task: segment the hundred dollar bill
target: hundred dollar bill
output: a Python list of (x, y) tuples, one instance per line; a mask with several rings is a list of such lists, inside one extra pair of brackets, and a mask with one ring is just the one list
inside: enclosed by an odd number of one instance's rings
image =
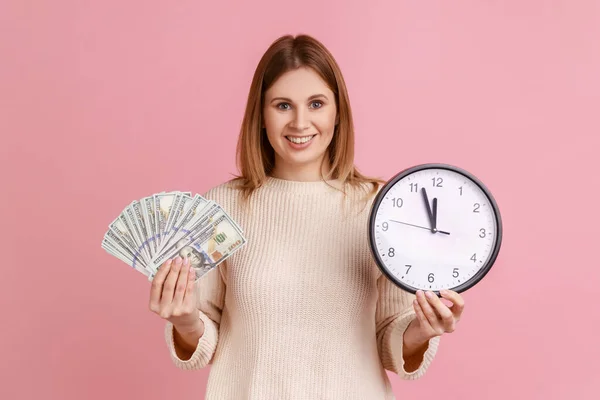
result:
[(177, 213), (177, 209), (181, 199), (183, 195), (181, 192), (176, 192), (173, 197), (165, 224), (161, 231), (161, 247), (163, 240), (167, 237), (172, 225), (173, 219)]
[(112, 230), (120, 240), (129, 247), (133, 254), (142, 259), (147, 266), (151, 260), (151, 259), (146, 258), (141, 248), (133, 236), (133, 228), (129, 224), (126, 217), (125, 218), (125, 213), (121, 213), (109, 226), (109, 230)]
[(145, 260), (150, 261), (152, 258), (149, 253), (145, 244), (145, 237), (143, 233), (136, 223), (134, 221), (137, 219), (133, 204), (137, 202), (135, 200), (123, 210), (122, 215), (124, 215), (126, 223), (133, 238), (139, 250), (143, 256)]
[(124, 262), (130, 266), (133, 266), (133, 263), (131, 259), (119, 251), (117, 247), (115, 246), (105, 238), (102, 241), (101, 247), (108, 253), (113, 256)]
[(155, 209), (156, 237), (158, 241), (158, 245), (160, 246), (162, 242), (162, 237), (165, 231), (167, 222), (169, 219), (169, 217), (173, 204), (177, 192), (169, 192), (167, 193), (163, 193), (157, 194), (153, 196), (155, 203), (154, 207)]
[(124, 241), (120, 235), (111, 228), (105, 233), (104, 239), (111, 243), (115, 247), (123, 254), (127, 256), (132, 262), (133, 266), (139, 265), (147, 270), (148, 264), (143, 258), (140, 252), (134, 248), (130, 246)]
[(150, 276), (150, 271), (144, 267), (143, 267), (141, 263), (137, 263), (132, 259), (130, 255), (123, 252), (121, 247), (115, 244), (107, 237), (105, 237), (102, 242), (102, 248), (110, 254), (120, 260), (132, 267), (137, 271), (143, 274), (148, 277)]
[(142, 210), (144, 221), (148, 234), (151, 235), (147, 238), (149, 244), (152, 256), (156, 255), (158, 251), (158, 246), (156, 238), (156, 226), (155, 222), (154, 201), (153, 197), (149, 196), (144, 198), (141, 200)]
[(168, 245), (162, 248), (152, 261), (154, 262), (158, 257), (166, 252), (170, 252), (175, 245), (183, 240), (191, 242), (208, 226), (217, 218), (221, 215), (225, 215), (226, 214), (219, 204), (211, 202), (202, 209), (200, 213), (185, 226), (185, 228), (178, 231), (176, 237), (171, 239)]
[(227, 214), (223, 213), (197, 235), (196, 234), (194, 240), (181, 239), (177, 242), (168, 248), (169, 249), (156, 259), (149, 279), (153, 279), (155, 272), (160, 265), (165, 261), (179, 256), (185, 259), (189, 259), (195, 273), (197, 279), (201, 278), (204, 274), (214, 268), (232, 255), (243, 246), (247, 243), (245, 238)]
[(165, 246), (165, 243), (172, 234), (174, 227), (179, 224), (184, 214), (189, 208), (190, 203), (194, 200), (183, 193), (179, 193), (174, 199), (172, 209), (169, 215), (169, 220), (168, 220), (163, 233), (163, 237), (161, 241), (161, 245), (159, 251)]
[(133, 259), (128, 255), (123, 252), (118, 246), (111, 242), (109, 238), (105, 236), (102, 241), (101, 247), (104, 249), (110, 254), (120, 259), (125, 262), (131, 266), (134, 264)]
[(136, 200), (131, 203), (131, 208), (133, 212), (133, 222), (137, 229), (141, 233), (142, 246), (151, 259), (153, 256), (152, 250), (149, 243), (151, 236), (148, 230), (144, 221), (142, 205), (139, 201)]
[(182, 215), (173, 226), (170, 233), (168, 231), (163, 238), (161, 245), (156, 254), (160, 254), (164, 248), (175, 241), (179, 240), (183, 235), (189, 232), (194, 220), (202, 215), (208, 209), (207, 207), (213, 202), (210, 202), (200, 195), (196, 195), (193, 199), (190, 200), (184, 210)]

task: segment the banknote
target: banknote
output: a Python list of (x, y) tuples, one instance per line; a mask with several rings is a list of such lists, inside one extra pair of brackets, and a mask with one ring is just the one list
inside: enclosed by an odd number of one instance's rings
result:
[(151, 261), (152, 257), (147, 248), (145, 244), (145, 236), (142, 230), (139, 226), (135, 221), (137, 219), (135, 210), (134, 209), (134, 201), (126, 207), (123, 214), (124, 218), (136, 245), (142, 255), (147, 262)]
[(177, 192), (170, 192), (168, 193), (161, 193), (154, 196), (155, 201), (156, 229), (157, 236), (156, 237), (159, 247), (162, 240), (162, 235), (164, 234), (169, 217)]
[(149, 233), (149, 244), (152, 257), (158, 250), (158, 244), (156, 238), (156, 230), (154, 209), (153, 205), (154, 199), (151, 195), (142, 199), (141, 198), (142, 212), (148, 235)]
[(109, 228), (104, 237), (104, 240), (109, 243), (119, 251), (119, 254), (125, 255), (131, 262), (131, 266), (135, 268), (135, 267), (139, 266), (142, 268), (149, 270), (148, 266), (151, 265), (147, 262), (141, 257), (141, 253), (134, 247), (131, 246), (124, 240), (123, 235), (121, 235), (112, 228)]
[[(191, 227), (196, 219), (197, 218), (203, 215), (204, 210), (210, 202), (200, 195), (197, 195), (188, 201), (186, 206), (182, 212), (178, 212), (178, 217), (172, 225), (165, 233), (160, 245), (155, 254), (159, 253), (173, 241), (179, 240), (182, 236), (189, 231), (184, 228)], [(178, 208), (182, 208), (180, 205)]]
[(123, 211), (110, 225), (106, 235), (113, 233), (120, 239), (124, 246), (126, 245), (136, 257), (142, 260), (145, 265), (150, 265), (151, 259), (150, 257), (146, 256), (141, 247), (134, 237), (133, 228), (128, 220), (126, 211)]
[(118, 259), (124, 262), (133, 268), (137, 271), (143, 274), (148, 277), (151, 275), (150, 270), (141, 264), (136, 262), (131, 256), (123, 252), (120, 247), (109, 239), (105, 237), (102, 242), (102, 247), (108, 252)]
[(111, 255), (152, 280), (159, 266), (167, 260), (178, 256), (189, 259), (193, 267), (197, 279), (232, 255), (244, 246), (247, 241), (239, 224), (218, 204), (192, 192), (168, 191), (153, 194), (127, 204), (120, 214), (110, 222), (101, 243), (101, 248)]
[(200, 217), (191, 221), (186, 227), (182, 228), (174, 238), (170, 240), (170, 244), (161, 250), (159, 254), (153, 258), (153, 267), (159, 267), (165, 260), (169, 258), (168, 255), (174, 253), (174, 250), (183, 243), (190, 243), (197, 239), (197, 238), (207, 227), (213, 223), (215, 219), (225, 214), (224, 210), (217, 204), (212, 201), (206, 208)]
[(246, 239), (237, 228), (235, 223), (226, 214), (222, 214), (191, 240), (182, 239), (176, 243), (154, 261), (153, 271), (166, 260), (179, 256), (185, 259), (188, 258), (196, 275), (196, 279), (200, 279), (205, 274), (229, 257), (246, 244)]

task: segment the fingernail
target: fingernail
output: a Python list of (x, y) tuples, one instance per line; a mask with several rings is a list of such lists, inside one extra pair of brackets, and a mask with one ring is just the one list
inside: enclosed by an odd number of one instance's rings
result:
[(433, 292), (429, 291), (427, 291), (426, 294), (427, 297), (431, 298), (435, 297), (434, 296)]
[(188, 258), (184, 258), (183, 261), (184, 266), (187, 266), (188, 264), (188, 260), (189, 260)]
[(175, 260), (176, 264), (181, 264), (182, 260), (182, 259), (179, 255)]

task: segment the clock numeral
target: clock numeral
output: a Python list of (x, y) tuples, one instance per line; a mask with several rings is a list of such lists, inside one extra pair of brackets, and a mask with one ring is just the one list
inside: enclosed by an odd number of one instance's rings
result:
[(474, 206), (473, 213), (479, 213), (480, 205), (479, 203), (474, 203)]
[(412, 265), (405, 265), (407, 268), (406, 274), (408, 274), (409, 270), (411, 269)]
[(387, 231), (388, 229), (388, 222), (383, 222), (382, 225), (383, 231)]
[(430, 283), (434, 282), (434, 274), (432, 273), (431, 272), (428, 276), (428, 280)]
[(432, 178), (433, 186), (436, 187), (442, 187), (443, 178), (439, 177), (434, 177)]
[(474, 262), (476, 262), (476, 253), (474, 253), (470, 259), (471, 260)]
[(389, 248), (388, 252), (388, 256), (390, 257), (394, 257), (395, 255), (395, 249), (393, 248)]
[(411, 192), (418, 192), (418, 183), (410, 183)]
[(463, 187), (461, 186), (457, 189), (459, 189), (460, 195), (461, 197), (463, 193)]
[(392, 199), (393, 205), (394, 207), (398, 207), (399, 208), (403, 206), (403, 199), (401, 198), (394, 198)]
[(453, 271), (453, 277), (456, 278), (460, 275), (459, 274), (458, 268), (454, 268)]
[(485, 238), (486, 236), (486, 232), (484, 228), (481, 228), (480, 231), (479, 237), (481, 238)]

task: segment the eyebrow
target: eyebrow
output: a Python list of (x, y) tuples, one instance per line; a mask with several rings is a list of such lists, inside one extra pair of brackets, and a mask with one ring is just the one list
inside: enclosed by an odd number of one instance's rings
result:
[[(322, 97), (328, 100), (327, 96), (323, 94), (317, 94), (310, 96), (308, 99), (308, 101), (318, 98)], [(274, 98), (270, 101), (271, 103), (277, 100), (280, 100), (292, 103), (292, 100), (284, 97), (277, 97), (275, 98)]]

